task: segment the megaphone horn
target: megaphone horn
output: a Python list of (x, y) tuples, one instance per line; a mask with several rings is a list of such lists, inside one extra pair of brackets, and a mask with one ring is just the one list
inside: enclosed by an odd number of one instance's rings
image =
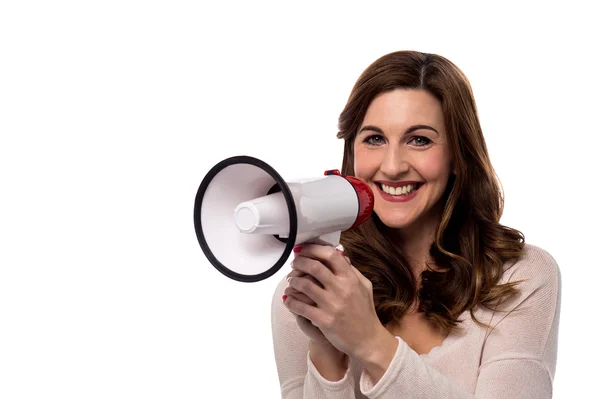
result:
[(342, 176), (338, 170), (326, 171), (324, 177), (288, 183), (270, 166), (261, 160), (247, 156), (236, 156), (220, 162), (211, 169), (201, 183), (196, 196), (194, 211), (194, 222), (197, 238), (204, 253), (213, 266), (228, 277), (241, 282), (254, 282), (263, 280), (273, 275), (283, 266), (295, 246), (304, 243), (317, 243), (334, 246), (338, 245), (341, 232), (357, 226), (369, 218), (373, 210), (374, 199), (373, 193), (367, 184), (352, 176)]

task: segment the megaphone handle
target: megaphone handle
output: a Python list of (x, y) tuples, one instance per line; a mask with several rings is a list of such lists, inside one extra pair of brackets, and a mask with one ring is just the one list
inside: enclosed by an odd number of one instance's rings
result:
[(327, 245), (334, 247), (336, 247), (340, 244), (341, 231), (336, 231), (334, 232), (322, 235), (311, 241), (316, 244)]

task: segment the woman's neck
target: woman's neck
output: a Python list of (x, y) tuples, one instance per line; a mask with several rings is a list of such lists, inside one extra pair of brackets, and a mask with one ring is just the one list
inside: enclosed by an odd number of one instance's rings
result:
[(424, 220), (422, 219), (405, 228), (395, 230), (393, 234), (397, 237), (397, 241), (401, 247), (403, 253), (409, 262), (416, 277), (420, 278), (420, 274), (426, 267), (428, 263), (431, 265), (431, 259), (429, 252), (431, 246), (435, 239), (435, 235), (440, 221), (440, 216), (434, 216)]

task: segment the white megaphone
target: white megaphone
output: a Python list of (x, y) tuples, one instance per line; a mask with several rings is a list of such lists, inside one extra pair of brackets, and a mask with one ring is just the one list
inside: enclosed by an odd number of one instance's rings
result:
[(295, 246), (304, 243), (315, 243), (338, 246), (341, 232), (357, 226), (369, 218), (373, 210), (374, 200), (373, 193), (367, 184), (353, 176), (342, 176), (338, 170), (325, 171), (325, 177), (288, 183), (271, 167), (261, 160), (246, 156), (236, 156), (220, 162), (211, 169), (201, 183), (195, 199), (194, 216), (195, 229), (199, 243), (208, 260), (223, 274), (237, 281), (248, 282), (260, 281), (273, 275), (283, 266)]

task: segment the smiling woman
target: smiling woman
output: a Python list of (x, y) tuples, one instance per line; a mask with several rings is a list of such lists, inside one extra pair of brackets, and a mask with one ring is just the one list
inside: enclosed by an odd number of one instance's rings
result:
[(503, 206), (503, 195), (489, 158), (469, 82), (456, 66), (439, 55), (402, 51), (383, 56), (366, 69), (356, 83), (339, 120), (339, 137), (345, 140), (342, 173), (363, 179), (375, 192), (374, 215), (356, 229), (342, 233), (344, 255), (324, 246), (308, 245), (296, 249), (290, 279), (279, 284), (273, 298), (272, 323), (276, 359), (283, 398), (448, 397), (525, 398), (551, 396), (556, 359), (560, 301), (560, 275), (555, 260), (542, 249), (525, 244), (522, 232), (499, 224)]

